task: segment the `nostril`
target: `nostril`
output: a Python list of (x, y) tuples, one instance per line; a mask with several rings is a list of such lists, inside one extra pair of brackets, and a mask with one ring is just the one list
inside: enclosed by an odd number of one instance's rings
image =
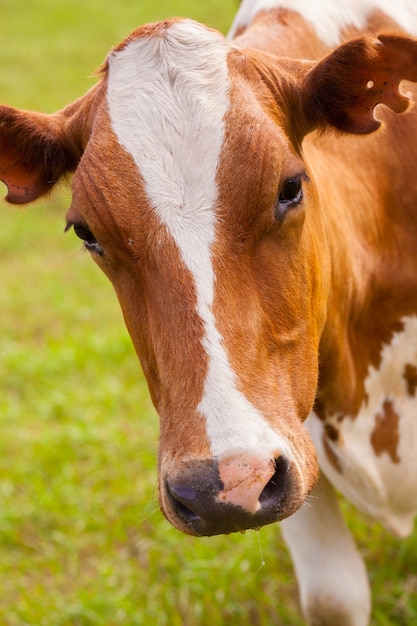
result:
[(274, 461), (275, 468), (275, 472), (265, 486), (259, 497), (259, 502), (263, 508), (273, 505), (279, 504), (285, 493), (288, 483), (288, 475), (289, 465), (288, 461), (285, 457), (281, 456)]
[(175, 506), (176, 511), (180, 518), (181, 518), (188, 523), (192, 523), (196, 521), (201, 519), (201, 517), (174, 497), (171, 495), (172, 502)]
[(172, 505), (175, 509), (178, 515), (187, 523), (191, 523), (197, 520), (201, 519), (199, 515), (189, 508), (188, 504), (195, 498), (195, 494), (194, 490), (190, 488), (171, 485), (169, 481), (165, 479), (166, 494), (167, 494)]

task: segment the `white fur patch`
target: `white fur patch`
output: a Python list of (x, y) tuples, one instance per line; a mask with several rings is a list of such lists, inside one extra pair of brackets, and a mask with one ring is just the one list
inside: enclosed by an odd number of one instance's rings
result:
[(353, 26), (359, 29), (363, 29), (369, 16), (372, 11), (379, 10), (395, 21), (405, 30), (413, 34), (417, 34), (417, 0), (281, 0), (243, 0), (229, 33), (229, 38), (233, 37), (237, 29), (247, 27), (259, 11), (277, 8), (286, 8), (298, 12), (312, 25), (320, 39), (330, 47), (341, 44), (341, 31), (347, 27)]
[[(390, 344), (383, 347), (379, 369), (370, 366), (365, 383), (366, 397), (355, 420), (347, 416), (339, 423), (337, 416), (326, 418), (339, 432), (339, 442), (327, 441), (338, 460), (342, 471), (338, 472), (329, 461), (322, 443), (323, 427), (321, 421), (313, 415), (306, 422), (318, 452), (320, 465), (332, 482), (343, 494), (363, 511), (378, 519), (395, 535), (405, 536), (412, 531), (414, 517), (417, 511), (417, 395), (410, 394), (404, 374), (408, 364), (417, 367), (417, 316), (403, 318), (404, 330), (395, 334)], [(395, 463), (387, 452), (376, 455), (371, 439), (376, 426), (376, 415), (383, 415), (386, 400), (390, 403), (398, 418), (398, 443)]]
[(216, 235), (217, 170), (224, 139), (224, 118), (229, 106), (229, 84), (227, 58), (230, 45), (222, 36), (188, 20), (173, 23), (162, 35), (137, 38), (109, 57), (108, 105), (111, 123), (120, 143), (133, 158), (144, 181), (149, 203), (176, 243), (184, 263), (194, 278), (197, 297), (197, 311), (204, 323), (205, 333), (203, 343), (209, 362), (203, 396), (197, 409), (205, 416), (213, 455), (218, 457), (237, 449), (259, 449), (267, 455), (273, 451), (288, 454), (286, 442), (272, 430), (265, 419), (238, 388), (235, 374), (231, 368), (213, 312), (215, 281), (211, 251)]

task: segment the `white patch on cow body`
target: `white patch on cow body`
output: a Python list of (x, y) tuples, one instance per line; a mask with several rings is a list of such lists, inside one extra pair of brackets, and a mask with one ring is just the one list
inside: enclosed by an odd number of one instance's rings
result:
[(188, 20), (174, 22), (160, 35), (139, 37), (126, 44), (122, 49), (110, 55), (107, 98), (111, 123), (119, 142), (133, 158), (144, 182), (149, 203), (174, 240), (184, 263), (194, 278), (197, 297), (197, 311), (204, 324), (205, 332), (203, 346), (208, 356), (208, 370), (202, 398), (197, 408), (205, 417), (213, 456), (219, 457), (234, 450), (261, 450), (266, 456), (273, 451), (289, 455), (286, 441), (272, 430), (267, 421), (238, 388), (236, 376), (231, 367), (213, 312), (215, 281), (211, 250), (216, 236), (217, 171), (224, 138), (224, 118), (229, 106), (229, 84), (227, 60), (230, 45), (221, 35)]
[[(410, 395), (404, 375), (406, 365), (417, 366), (417, 316), (403, 318), (404, 330), (394, 334), (391, 343), (383, 347), (379, 369), (370, 366), (365, 383), (366, 397), (357, 416), (353, 419), (347, 415), (340, 423), (336, 416), (326, 416), (326, 422), (332, 424), (339, 432), (339, 441), (327, 441), (336, 456), (341, 468), (341, 473), (330, 463), (322, 442), (324, 428), (322, 422), (313, 414), (306, 423), (317, 449), (320, 465), (333, 484), (350, 500), (364, 512), (381, 521), (394, 534), (402, 537), (412, 533), (414, 517), (417, 511), (417, 473), (416, 452), (417, 430), (417, 395)], [(371, 437), (376, 425), (375, 417), (382, 414), (385, 401), (390, 401), (395, 412), (399, 416), (397, 456), (400, 462), (395, 463), (386, 451), (377, 456), (371, 442)]]
[(396, 22), (405, 30), (413, 34), (417, 34), (417, 4), (415, 0), (359, 0), (247, 0), (243, 0), (229, 33), (229, 38), (233, 37), (238, 29), (247, 27), (259, 12), (279, 8), (285, 8), (299, 13), (312, 25), (321, 41), (330, 47), (339, 45), (341, 41), (341, 32), (348, 27), (354, 27), (360, 29), (364, 29), (370, 14), (375, 10), (379, 10)]

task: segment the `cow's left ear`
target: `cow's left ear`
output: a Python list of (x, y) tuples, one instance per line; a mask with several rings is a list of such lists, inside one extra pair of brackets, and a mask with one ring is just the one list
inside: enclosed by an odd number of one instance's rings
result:
[(417, 40), (409, 37), (392, 34), (381, 34), (377, 37), (364, 36), (353, 39), (342, 45), (308, 69), (297, 88), (301, 115), (304, 123), (303, 134), (315, 129), (324, 129), (330, 125), (342, 131), (357, 134), (368, 134), (379, 128), (380, 122), (374, 118), (374, 107), (382, 103), (397, 113), (405, 112), (409, 104), (409, 98), (399, 91), (399, 85), (402, 80), (417, 82)]
[(12, 107), (0, 106), (0, 180), (6, 185), (8, 192), (6, 196), (7, 201), (14, 204), (22, 204), (30, 202), (47, 193), (51, 190), (56, 182), (67, 172), (75, 170), (88, 138), (95, 106), (97, 92), (100, 87), (99, 83), (81, 98), (57, 113), (48, 114), (19, 110)]

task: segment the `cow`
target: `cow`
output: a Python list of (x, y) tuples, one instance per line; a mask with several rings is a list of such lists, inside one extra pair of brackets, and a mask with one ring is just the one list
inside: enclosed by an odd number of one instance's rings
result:
[(410, 535), (417, 506), (417, 238), (416, 115), (411, 104), (417, 93), (417, 11), (415, 0), (392, 3), (387, 0), (242, 0), (228, 37), (188, 19), (172, 19), (138, 28), (108, 54), (96, 83), (84, 96), (52, 115), (0, 106), (0, 178), (6, 185), (8, 203), (27, 204), (48, 193), (66, 173), (72, 172), (72, 201), (65, 220), (112, 282), (160, 418), (159, 475), (160, 506), (167, 519), (182, 532), (198, 536), (235, 532), (280, 521), (299, 583), (302, 610), (309, 625), (365, 626), (370, 620), (370, 591), (365, 567), (339, 509), (335, 489), (399, 537)]

